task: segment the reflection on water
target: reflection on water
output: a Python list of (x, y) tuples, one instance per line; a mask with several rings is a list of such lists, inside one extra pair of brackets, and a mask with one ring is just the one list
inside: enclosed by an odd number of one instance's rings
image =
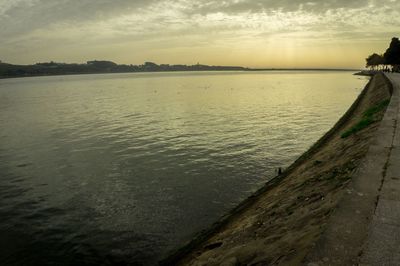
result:
[(0, 80), (0, 244), (0, 261), (10, 264), (33, 265), (149, 264), (154, 263), (168, 251), (188, 240), (197, 232), (206, 227), (272, 177), (276, 168), (287, 166), (330, 128), (352, 103), (366, 82), (348, 72), (224, 72), (206, 73), (166, 73), (63, 76)]

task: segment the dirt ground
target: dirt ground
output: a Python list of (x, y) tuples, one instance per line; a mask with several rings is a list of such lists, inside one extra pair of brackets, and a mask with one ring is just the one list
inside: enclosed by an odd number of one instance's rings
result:
[(382, 75), (375, 75), (367, 86), (362, 94), (344, 117), (328, 133), (276, 180), (268, 184), (239, 208), (235, 210), (219, 224), (168, 259), (163, 263), (175, 265), (299, 265), (322, 233), (327, 222), (346, 189), (347, 185), (360, 162), (367, 152), (372, 139), (384, 114), (385, 107), (374, 114), (374, 122), (363, 129), (345, 138), (341, 138), (341, 134), (361, 121), (366, 111), (390, 98), (390, 86)]

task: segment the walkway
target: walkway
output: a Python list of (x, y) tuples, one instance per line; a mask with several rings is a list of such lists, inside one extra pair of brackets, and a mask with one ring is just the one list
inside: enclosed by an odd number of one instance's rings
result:
[(399, 106), (400, 74), (387, 74), (388, 78), (392, 81), (394, 88), (393, 100), (397, 102), (397, 114), (395, 131), (390, 154), (382, 185), (378, 198), (377, 206), (371, 223), (369, 232), (360, 261), (360, 265), (400, 265), (400, 124), (399, 126), (400, 117)]

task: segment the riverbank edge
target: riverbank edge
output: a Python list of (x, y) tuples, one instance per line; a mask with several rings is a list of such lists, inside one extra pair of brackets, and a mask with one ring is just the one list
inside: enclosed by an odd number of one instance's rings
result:
[[(159, 265), (173, 265), (177, 263), (202, 243), (203, 243), (233, 219), (239, 215), (261, 197), (265, 193), (275, 187), (298, 167), (302, 165), (305, 162), (322, 147), (323, 147), (330, 138), (339, 133), (339, 129), (349, 121), (370, 87), (374, 77), (371, 77), (367, 84), (359, 95), (343, 116), (339, 119), (333, 127), (328, 131), (305, 152), (300, 156), (286, 169), (285, 169), (281, 175), (277, 176), (266, 182), (266, 184), (230, 211), (207, 229), (202, 231), (186, 244), (180, 248), (172, 252), (164, 259), (160, 261)], [(384, 76), (386, 83), (390, 84), (391, 94), (393, 90), (390, 81)]]
[[(232, 70), (197, 70), (175, 71), (159, 71), (125, 72), (104, 72), (74, 73), (55, 74), (37, 75), (32, 75), (10, 76), (0, 76), (0, 80), (15, 79), (25, 78), (44, 77), (55, 77), (72, 76), (95, 75), (120, 74), (138, 74), (159, 73), (195, 73), (214, 72), (218, 73), (219, 72), (230, 72), (234, 73), (241, 72), (258, 72), (265, 71), (269, 72), (290, 71), (294, 71), (294, 72), (298, 71), (311, 72), (315, 71), (328, 72), (355, 72), (354, 75), (356, 75), (361, 71), (354, 69), (282, 69), (276, 68), (278, 69), (254, 69)], [(370, 75), (360, 75), (363, 76), (372, 76)]]

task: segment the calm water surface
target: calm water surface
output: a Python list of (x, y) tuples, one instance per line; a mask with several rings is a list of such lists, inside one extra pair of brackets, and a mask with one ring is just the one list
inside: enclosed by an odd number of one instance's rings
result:
[(177, 247), (210, 224), (273, 177), (276, 167), (286, 167), (329, 129), (348, 108), (366, 83), (366, 79), (352, 76), (350, 72), (204, 72), (198, 73), (169, 73), (121, 74), (43, 77), (0, 80), (0, 263), (8, 265), (44, 265), (153, 264), (170, 250)]

